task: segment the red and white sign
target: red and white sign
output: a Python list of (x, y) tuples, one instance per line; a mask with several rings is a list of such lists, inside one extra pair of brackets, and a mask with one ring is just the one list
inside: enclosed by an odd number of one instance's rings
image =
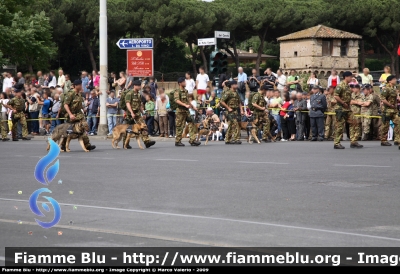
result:
[(131, 76), (138, 77), (146, 77), (153, 76), (153, 71), (154, 67), (153, 62), (153, 50), (151, 49), (136, 49), (134, 50), (127, 50), (127, 66), (128, 72)]

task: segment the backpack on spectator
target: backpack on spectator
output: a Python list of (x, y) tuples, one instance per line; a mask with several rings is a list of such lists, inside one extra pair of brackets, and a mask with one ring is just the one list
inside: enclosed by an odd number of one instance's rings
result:
[(49, 112), (52, 112), (52, 108), (54, 104), (53, 100), (48, 100), (50, 101), (49, 108)]
[(168, 94), (170, 107), (171, 110), (176, 110), (178, 106), (179, 105), (175, 102), (174, 93), (177, 91), (179, 91), (179, 89), (176, 89), (172, 91)]

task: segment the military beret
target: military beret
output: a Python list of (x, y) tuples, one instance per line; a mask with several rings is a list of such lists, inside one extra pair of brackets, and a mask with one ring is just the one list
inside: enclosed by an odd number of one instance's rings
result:
[(236, 85), (237, 83), (237, 81), (236, 80), (232, 80), (231, 82), (230, 80), (230, 85)]
[(15, 92), (19, 92), (23, 90), (24, 89), (24, 85), (22, 84), (15, 84), (13, 88), (14, 88)]
[(346, 71), (343, 73), (343, 77), (346, 77), (353, 76), (353, 75), (350, 71)]
[(320, 89), (322, 88), (318, 85), (314, 85), (313, 84), (312, 89)]
[(388, 81), (386, 82), (389, 82), (394, 79), (395, 79), (395, 76), (393, 75), (389, 75), (386, 80)]
[(185, 78), (183, 77), (179, 77), (177, 81), (178, 83), (179, 84), (185, 81)]
[(73, 83), (74, 86), (81, 85), (82, 83), (82, 81), (80, 80), (75, 80)]
[(141, 86), (142, 82), (139, 80), (135, 80), (134, 82), (133, 80), (133, 85), (136, 86)]
[(366, 84), (361, 87), (364, 89), (370, 89), (373, 87), (369, 84)]

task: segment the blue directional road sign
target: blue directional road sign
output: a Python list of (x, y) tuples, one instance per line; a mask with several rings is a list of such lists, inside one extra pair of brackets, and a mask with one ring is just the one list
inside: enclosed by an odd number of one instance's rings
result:
[(117, 45), (120, 49), (152, 49), (153, 47), (153, 38), (122, 38), (116, 43)]

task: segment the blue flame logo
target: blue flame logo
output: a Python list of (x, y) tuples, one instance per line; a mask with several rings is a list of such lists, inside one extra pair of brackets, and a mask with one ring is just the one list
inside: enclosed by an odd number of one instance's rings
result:
[[(34, 174), (37, 181), (44, 185), (48, 185), (56, 176), (59, 170), (59, 161), (57, 158), (60, 152), (59, 146), (49, 137), (50, 150), (46, 156), (39, 160), (36, 166)], [(57, 224), (61, 218), (61, 209), (57, 201), (50, 197), (43, 196), (52, 206), (54, 210), (54, 219), (50, 222), (43, 222), (35, 218), (35, 220), (41, 227), (46, 228), (50, 228)], [(42, 192), (53, 193), (47, 188), (40, 188), (32, 193), (29, 200), (29, 204), (32, 211), (35, 215), (42, 217), (46, 217), (39, 208), (37, 200)], [(41, 205), (42, 209), (46, 211), (46, 212), (50, 212), (50, 209), (47, 203), (42, 202)], [(56, 158), (57, 160), (55, 163), (49, 167), (48, 167)]]

